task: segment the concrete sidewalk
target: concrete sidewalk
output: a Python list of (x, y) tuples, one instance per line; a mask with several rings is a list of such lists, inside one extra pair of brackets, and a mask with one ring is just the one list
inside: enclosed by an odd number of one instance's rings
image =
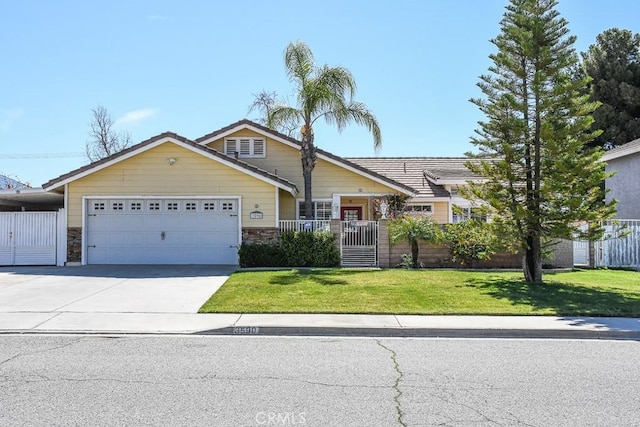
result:
[(640, 318), (556, 317), (536, 316), (455, 316), (383, 315), (282, 314), (210, 314), (176, 313), (40, 312), (2, 312), (0, 316), (0, 333), (16, 333), (177, 334), (242, 335), (354, 336), (409, 337), (483, 337), (613, 339), (629, 339), (640, 340)]

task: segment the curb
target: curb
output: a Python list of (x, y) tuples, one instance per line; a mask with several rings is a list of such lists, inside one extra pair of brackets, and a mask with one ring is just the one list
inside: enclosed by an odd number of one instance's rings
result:
[(84, 330), (0, 330), (0, 336), (71, 335), (82, 336), (193, 336), (244, 337), (333, 337), (356, 338), (431, 338), (454, 339), (546, 339), (569, 340), (605, 340), (640, 341), (640, 331), (608, 331), (517, 329), (460, 329), (380, 328), (323, 327), (225, 327), (225, 328), (196, 331), (160, 331)]

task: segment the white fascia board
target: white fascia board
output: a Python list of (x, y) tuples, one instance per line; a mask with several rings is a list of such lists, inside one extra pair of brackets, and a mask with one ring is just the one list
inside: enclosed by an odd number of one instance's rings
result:
[(433, 181), (431, 181), (438, 185), (455, 185), (459, 186), (462, 185), (466, 185), (470, 182), (478, 183), (482, 183), (488, 181), (485, 179), (479, 179), (475, 178), (477, 179), (437, 179)]
[(123, 155), (72, 176), (50, 187), (43, 189), (47, 191), (59, 188), (71, 182), (89, 175), (100, 170), (104, 169), (129, 158), (168, 142), (173, 143), (210, 159), (218, 162), (239, 171), (289, 192), (294, 196), (298, 193), (295, 188), (281, 183), (277, 181), (253, 172), (242, 167), (232, 162), (227, 161), (210, 153), (202, 151), (171, 137), (166, 137)]
[(416, 198), (409, 198), (406, 203), (411, 204), (411, 203), (420, 204), (426, 203), (441, 202), (451, 202), (453, 198), (447, 197), (426, 197), (423, 199), (419, 197), (414, 197)]
[[(301, 149), (300, 145), (291, 142), (278, 136), (252, 126), (247, 124), (243, 124), (220, 134), (202, 141), (199, 144), (205, 145), (243, 129), (248, 129), (279, 142), (284, 144), (297, 150)], [(401, 187), (397, 186), (345, 164), (325, 155), (321, 153), (316, 153), (317, 157), (335, 165), (339, 166), (350, 171), (384, 185), (402, 193), (411, 196), (415, 194)]]
[(634, 146), (627, 148), (623, 146), (614, 152), (610, 151), (606, 152), (602, 155), (601, 160), (605, 162), (630, 155), (635, 154), (640, 152), (640, 144), (634, 144)]

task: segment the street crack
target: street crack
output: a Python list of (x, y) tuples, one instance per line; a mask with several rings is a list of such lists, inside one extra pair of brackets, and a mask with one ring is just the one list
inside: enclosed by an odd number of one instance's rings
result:
[(396, 418), (400, 426), (407, 427), (407, 424), (403, 421), (404, 414), (401, 407), (400, 399), (403, 394), (399, 386), (400, 382), (403, 378), (404, 374), (400, 369), (397, 359), (397, 355), (395, 351), (381, 343), (381, 340), (376, 340), (376, 343), (391, 354), (391, 358), (394, 366), (394, 369), (397, 374), (397, 376), (392, 387), (395, 390), (396, 394), (394, 397), (394, 401), (396, 406)]

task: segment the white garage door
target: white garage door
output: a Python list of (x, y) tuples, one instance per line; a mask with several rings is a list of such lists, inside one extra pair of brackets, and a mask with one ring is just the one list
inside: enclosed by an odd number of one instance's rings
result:
[(239, 228), (238, 199), (159, 199), (88, 199), (86, 208), (87, 216), (86, 222), (87, 232), (86, 263), (91, 264), (238, 264)]

